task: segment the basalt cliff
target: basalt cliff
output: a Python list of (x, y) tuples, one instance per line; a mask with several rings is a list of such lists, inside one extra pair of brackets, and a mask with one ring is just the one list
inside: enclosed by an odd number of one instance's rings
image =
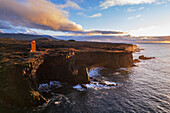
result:
[(47, 39), (36, 39), (37, 51), (36, 53), (31, 53), (30, 50), (31, 45), (31, 41), (17, 40), (12, 39), (8, 38), (1, 38), (0, 41), (0, 104), (3, 104), (5, 106), (18, 106), (22, 107), (29, 106), (35, 106), (40, 105), (46, 102), (46, 98), (44, 98), (42, 94), (39, 93), (38, 88), (39, 84), (43, 83), (47, 83), (50, 81), (56, 81), (65, 82), (71, 85), (80, 84), (90, 83), (88, 72), (91, 68), (98, 67), (105, 67), (115, 69), (122, 67), (129, 67), (133, 66), (133, 59), (132, 52), (135, 50), (136, 46), (131, 44), (106, 43), (88, 42), (64, 41), (58, 41)]

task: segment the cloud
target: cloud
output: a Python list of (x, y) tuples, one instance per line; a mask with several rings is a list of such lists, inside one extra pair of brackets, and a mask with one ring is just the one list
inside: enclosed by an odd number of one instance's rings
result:
[(147, 26), (141, 26), (141, 27), (130, 30), (129, 31), (130, 34), (134, 36), (170, 36), (170, 31), (169, 33), (170, 27), (170, 23), (165, 22), (167, 21), (162, 21), (162, 24), (155, 23), (155, 24)]
[(94, 18), (101, 17), (103, 15), (100, 13), (94, 14), (90, 16), (88, 16), (85, 14), (81, 12), (78, 12), (77, 15), (80, 15), (85, 17)]
[(137, 36), (139, 37), (135, 36), (128, 35), (120, 36), (102, 36), (104, 35), (99, 36), (93, 35), (95, 36), (58, 36), (55, 38), (67, 40), (73, 39), (79, 41), (86, 41), (101, 42), (106, 42), (121, 43), (170, 43), (170, 36), (158, 36), (160, 37), (156, 36), (158, 37), (146, 36)]
[(127, 12), (135, 12), (136, 10), (137, 9), (133, 9), (132, 7), (130, 8), (129, 9), (128, 7)]
[(143, 10), (144, 8), (145, 7), (141, 7), (137, 9), (135, 9), (131, 7), (127, 9), (127, 12), (134, 12), (139, 10)]
[(145, 7), (142, 7), (138, 8), (138, 10), (143, 10), (144, 8)]
[(4, 33), (4, 32), (0, 30), (0, 33)]
[(141, 17), (141, 15), (137, 15), (133, 17), (129, 17), (128, 20), (132, 20), (132, 19)]
[(97, 30), (92, 30), (88, 31), (79, 31), (69, 32), (72, 33), (67, 35), (70, 35), (77, 36), (75, 35), (80, 36), (82, 35), (83, 36), (98, 35), (111, 35), (122, 34), (126, 34), (126, 32), (115, 31), (111, 31)]
[(56, 38), (60, 39), (64, 40), (62, 39), (66, 40), (73, 39), (79, 41), (86, 41), (101, 42), (108, 42), (121, 43), (130, 42), (131, 40), (131, 39), (130, 35), (118, 36), (102, 36), (104, 35), (99, 36), (93, 35), (95, 36), (56, 36)]
[(138, 43), (170, 43), (170, 36), (141, 36), (137, 37), (133, 37), (134, 41), (133, 39), (133, 42)]
[(157, 26), (149, 26), (147, 27), (143, 27), (133, 30), (130, 31), (130, 34), (134, 36), (146, 36), (149, 35), (147, 36), (152, 35), (150, 34), (157, 36), (155, 35), (155, 31), (156, 31), (161, 27)]
[(73, 1), (80, 2), (84, 2), (84, 0), (75, 0)]
[(90, 18), (101, 17), (103, 15), (100, 13), (96, 13), (98, 14), (95, 14), (91, 16), (89, 16)]
[(69, 0), (67, 0), (65, 4), (63, 5), (55, 5), (59, 8), (63, 8), (61, 9), (65, 8), (69, 8), (78, 9), (82, 9), (79, 5), (74, 2), (73, 2)]
[(83, 15), (83, 13), (82, 12), (78, 12), (77, 15)]
[(161, 5), (167, 3), (169, 1), (170, 1), (170, 0), (159, 0), (161, 1), (158, 1), (154, 4), (157, 5)]
[(64, 31), (80, 31), (82, 30), (82, 26), (75, 23), (69, 20), (68, 19), (64, 12), (64, 11), (57, 9), (57, 5), (56, 5), (49, 1), (45, 0), (22, 0), (22, 2), (19, 2), (19, 0), (0, 0), (0, 20), (4, 20), (7, 21), (14, 26), (22, 26), (30, 28), (42, 29), (45, 30)]
[(81, 12), (78, 12), (77, 15), (84, 16), (84, 17), (88, 17), (88, 16)]
[(38, 32), (25, 28), (20, 28), (15, 30), (18, 30), (14, 33), (18, 33), (29, 34), (37, 35), (41, 35), (43, 34)]
[(150, 4), (154, 2), (156, 2), (156, 0), (105, 0), (103, 3), (102, 1), (99, 7), (101, 7), (101, 9), (108, 9), (110, 7), (117, 5), (131, 5), (144, 4)]
[[(42, 33), (40, 33), (33, 29), (31, 29), (24, 27), (16, 27), (10, 26), (10, 29), (0, 29), (1, 32), (6, 33), (17, 33), (30, 34), (38, 35), (42, 35)], [(3, 30), (3, 31), (2, 32), (2, 30)]]
[(7, 22), (1, 21), (0, 22), (0, 29), (11, 29), (11, 27)]

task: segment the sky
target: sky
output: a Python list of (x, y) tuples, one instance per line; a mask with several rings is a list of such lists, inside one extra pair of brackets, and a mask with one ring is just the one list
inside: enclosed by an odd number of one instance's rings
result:
[(16, 33), (41, 34), (57, 36), (76, 36), (80, 38), (81, 36), (86, 37), (95, 36), (105, 36), (111, 37), (116, 35), (122, 37), (122, 35), (129, 36), (165, 36), (170, 36), (170, 0), (0, 0), (0, 33)]

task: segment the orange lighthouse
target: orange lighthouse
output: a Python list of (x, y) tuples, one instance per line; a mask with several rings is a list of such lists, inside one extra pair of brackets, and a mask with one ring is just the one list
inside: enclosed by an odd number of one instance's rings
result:
[(31, 45), (31, 52), (36, 52), (36, 44), (35, 40), (32, 40)]

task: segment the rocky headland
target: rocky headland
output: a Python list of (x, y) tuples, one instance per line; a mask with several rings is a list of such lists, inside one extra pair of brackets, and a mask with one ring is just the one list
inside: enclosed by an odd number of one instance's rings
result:
[(56, 81), (65, 82), (72, 85), (90, 83), (88, 72), (91, 68), (98, 67), (105, 67), (115, 69), (122, 67), (129, 67), (133, 66), (133, 58), (132, 53), (135, 51), (136, 45), (129, 44), (111, 43), (84, 42), (68, 41), (58, 41), (45, 38), (36, 39), (37, 51), (35, 54), (30, 52), (31, 45), (31, 41), (21, 40), (17, 40), (9, 38), (0, 38), (0, 104), (3, 104), (5, 106), (18, 106), (22, 107), (29, 106), (35, 106), (40, 105), (46, 102), (46, 100), (43, 95), (39, 93), (38, 88), (39, 84), (43, 83), (47, 83), (50, 81)]

